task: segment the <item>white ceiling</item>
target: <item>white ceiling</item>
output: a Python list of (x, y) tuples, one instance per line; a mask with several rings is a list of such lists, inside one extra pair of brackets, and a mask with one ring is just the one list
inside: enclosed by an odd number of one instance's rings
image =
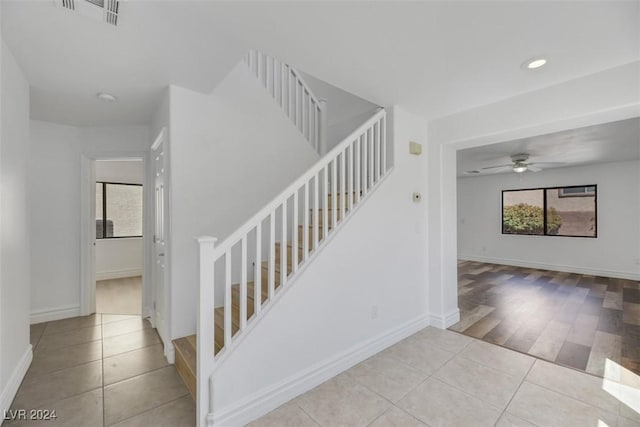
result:
[[(35, 118), (84, 125), (148, 122), (163, 87), (171, 83), (204, 92), (209, 92), (248, 48), (253, 47), (283, 59), (328, 82), (380, 105), (399, 104), (430, 119), (506, 98), (640, 59), (640, 1), (571, 2), (510, 1), (348, 2), (302, 2), (122, 1), (120, 23), (117, 29), (54, 7), (51, 0), (38, 1), (2, 2), (3, 35), (33, 85), (32, 114)], [(519, 68), (526, 58), (541, 54), (548, 55), (549, 65), (532, 73)], [(103, 105), (94, 98), (97, 91), (110, 91), (121, 98), (115, 105)]]
[[(457, 152), (457, 173), (459, 177), (474, 177), (502, 173), (515, 173), (509, 170), (503, 171), (481, 171), (481, 168), (511, 163), (510, 155), (525, 153), (531, 155), (527, 162), (557, 162), (563, 164), (546, 166), (545, 169), (630, 160), (640, 160), (640, 117), (624, 120), (527, 138), (484, 146), (461, 150)], [(467, 174), (472, 170), (480, 170), (482, 174)]]

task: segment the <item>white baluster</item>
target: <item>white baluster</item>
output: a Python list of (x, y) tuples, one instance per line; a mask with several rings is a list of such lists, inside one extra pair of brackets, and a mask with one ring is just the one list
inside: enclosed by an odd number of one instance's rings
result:
[(367, 139), (368, 131), (367, 129), (361, 137), (362, 153), (362, 170), (361, 185), (363, 196), (367, 194), (367, 181), (368, 183), (367, 174), (368, 158), (367, 143)]
[(346, 148), (340, 155), (340, 193), (343, 198), (341, 202), (340, 209), (340, 216), (341, 222), (345, 217), (345, 211), (347, 202), (348, 194), (346, 194), (346, 185), (345, 181), (346, 177), (345, 172), (345, 164)]
[(377, 183), (380, 177), (380, 127), (379, 122), (374, 125), (375, 136), (374, 141), (375, 146), (374, 153), (374, 181)]
[(243, 235), (241, 243), (241, 279), (239, 297), (240, 311), (239, 309), (240, 319), (240, 331), (242, 331), (246, 328), (247, 318), (247, 236)]
[(302, 93), (301, 106), (302, 116), (301, 131), (304, 137), (308, 139), (307, 133), (308, 131), (308, 117), (307, 119), (308, 113), (306, 107), (307, 102), (308, 94), (307, 90), (302, 85)]
[(269, 245), (269, 251), (268, 274), (268, 297), (271, 302), (274, 295), (275, 287), (275, 219), (275, 208), (270, 215)]
[(310, 211), (309, 206), (309, 182), (305, 180), (304, 187), (304, 191), (303, 214), (303, 260), (306, 261), (308, 256), (309, 250), (309, 229), (310, 231), (309, 222)]
[(360, 174), (361, 156), (361, 136), (354, 141), (355, 149), (355, 155), (354, 159), (355, 165), (355, 169), (354, 173), (355, 179), (355, 203), (358, 203), (360, 200), (361, 191), (360, 184), (360, 180), (361, 172)]
[(369, 161), (368, 170), (368, 187), (369, 189), (373, 186), (374, 172), (374, 127), (371, 127), (367, 133), (368, 135), (368, 163)]
[(352, 211), (354, 202), (354, 184), (353, 180), (354, 174), (354, 145), (352, 142), (348, 147), (349, 156), (348, 175), (348, 194), (349, 192), (348, 199), (349, 202), (348, 207), (349, 213)]
[(335, 229), (337, 221), (337, 213), (338, 203), (342, 206), (344, 201), (340, 201), (340, 198), (343, 197), (342, 195), (337, 193), (337, 157), (330, 162), (331, 168), (331, 180), (332, 202), (332, 216), (331, 221), (332, 229)]
[(382, 160), (381, 158), (382, 166), (381, 164), (382, 171), (381, 171), (383, 176), (386, 172), (387, 168), (386, 163), (386, 155), (387, 151), (386, 140), (386, 118), (384, 115), (380, 121), (381, 125), (382, 150), (381, 148), (382, 154)]
[(254, 312), (256, 317), (261, 310), (262, 300), (262, 267), (261, 263), (262, 249), (262, 222), (263, 221), (259, 220), (256, 226), (256, 251), (255, 262), (254, 285)]
[[(322, 222), (323, 240), (326, 239), (328, 232), (328, 172), (329, 164), (327, 163), (323, 170), (323, 197)], [(334, 199), (331, 203), (335, 203)]]
[[(292, 272), (296, 272), (298, 268), (298, 202), (298, 189), (294, 192), (293, 201), (292, 236)], [(302, 231), (308, 233), (308, 229), (305, 229)]]
[(317, 172), (314, 177), (314, 187), (313, 198), (314, 196), (313, 205), (313, 247), (314, 251), (317, 249), (319, 240), (319, 234), (318, 225), (320, 213), (319, 200), (319, 180), (320, 172)]
[(224, 316), (224, 341), (225, 347), (229, 348), (231, 342), (232, 332), (232, 294), (231, 271), (232, 266), (231, 259), (231, 249), (228, 249), (225, 254), (225, 293)]
[(283, 287), (286, 281), (287, 275), (287, 204), (288, 206), (287, 199), (285, 199), (282, 205), (281, 230), (281, 241), (280, 248), (281, 252), (280, 257), (281, 257), (280, 264), (280, 286)]

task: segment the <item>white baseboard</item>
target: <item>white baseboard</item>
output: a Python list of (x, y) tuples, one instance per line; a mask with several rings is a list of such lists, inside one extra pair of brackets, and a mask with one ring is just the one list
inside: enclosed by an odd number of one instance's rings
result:
[(164, 354), (166, 359), (169, 364), (174, 364), (175, 362), (175, 349), (172, 342), (170, 340), (168, 343), (164, 343)]
[(212, 427), (244, 425), (278, 407), (286, 402), (324, 382), (360, 362), (420, 330), (429, 325), (429, 320), (427, 316), (420, 316), (391, 330), (350, 348), (344, 352), (317, 364), (274, 385), (261, 390), (234, 404), (216, 411), (207, 417), (207, 424)]
[(96, 281), (103, 280), (109, 280), (123, 278), (142, 276), (143, 272), (143, 268), (137, 268), (135, 269), (128, 269), (108, 271), (100, 272), (96, 272)]
[(64, 306), (53, 308), (44, 309), (36, 310), (32, 311), (30, 315), (30, 323), (33, 324), (63, 319), (67, 318), (80, 316), (80, 305), (70, 305), (68, 306)]
[[(4, 414), (9, 410), (19, 387), (31, 363), (33, 355), (32, 350), (32, 346), (30, 343), (18, 364), (13, 371), (6, 385), (0, 392), (0, 414)], [(3, 422), (4, 415), (0, 419), (0, 425)]]
[(464, 260), (512, 266), (564, 272), (589, 275), (624, 279), (640, 281), (640, 271), (634, 272), (610, 270), (586, 267), (574, 266), (558, 264), (543, 263), (514, 259), (499, 258), (482, 256), (461, 254), (458, 258)]
[(460, 313), (459, 309), (455, 309), (449, 313), (445, 316), (437, 315), (432, 315), (434, 314), (429, 315), (429, 323), (430, 325), (440, 329), (445, 329), (459, 322), (460, 320)]

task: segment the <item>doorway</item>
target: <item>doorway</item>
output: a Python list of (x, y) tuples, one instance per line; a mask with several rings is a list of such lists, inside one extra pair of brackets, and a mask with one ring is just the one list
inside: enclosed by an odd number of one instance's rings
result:
[(142, 315), (142, 291), (144, 260), (143, 240), (144, 196), (144, 167), (142, 159), (136, 158), (95, 160), (95, 214), (96, 229), (95, 252), (95, 281), (96, 285), (95, 300), (96, 313), (128, 315)]

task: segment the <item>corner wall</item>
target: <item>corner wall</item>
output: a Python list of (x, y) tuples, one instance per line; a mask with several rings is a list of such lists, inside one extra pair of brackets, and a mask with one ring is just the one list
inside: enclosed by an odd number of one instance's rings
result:
[[(458, 258), (478, 261), (595, 275), (640, 280), (640, 174), (640, 161), (627, 161), (586, 166), (551, 169), (540, 172), (518, 175), (511, 173), (458, 179)], [(597, 238), (502, 235), (501, 230), (501, 190), (577, 185), (598, 184)]]
[(31, 258), (30, 253), (30, 237), (31, 231), (29, 222), (30, 196), (28, 192), (29, 122), (29, 85), (22, 71), (4, 41), (0, 41), (0, 92), (1, 96), (0, 117), (0, 373), (0, 415), (8, 409), (31, 361), (32, 351), (29, 338), (29, 307)]

